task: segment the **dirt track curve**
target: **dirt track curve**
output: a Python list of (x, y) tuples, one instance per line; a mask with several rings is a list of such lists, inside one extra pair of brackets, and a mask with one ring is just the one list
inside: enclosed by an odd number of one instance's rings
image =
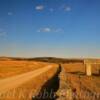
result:
[(33, 78), (34, 78), (39, 75), (49, 70), (53, 67), (52, 65), (48, 65), (48, 66), (38, 69), (37, 70), (26, 73), (19, 75), (4, 79), (1, 79), (0, 82), (0, 93), (3, 93), (11, 89), (15, 88), (28, 81), (32, 79)]

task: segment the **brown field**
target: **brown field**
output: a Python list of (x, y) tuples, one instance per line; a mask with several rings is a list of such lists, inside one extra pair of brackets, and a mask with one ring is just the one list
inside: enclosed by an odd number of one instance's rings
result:
[(24, 83), (16, 88), (14, 88), (8, 91), (1, 95), (0, 93), (0, 100), (32, 100), (32, 96), (38, 95), (37, 94), (45, 83), (51, 78), (54, 76), (57, 71), (57, 65), (55, 64), (48, 63), (42, 62), (30, 61), (26, 61), (22, 60), (24, 61), (10, 60), (6, 60), (8, 61), (0, 61), (0, 80), (12, 77), (13, 76), (21, 75), (22, 74), (37, 70), (41, 68), (45, 67), (49, 65), (52, 65), (53, 66), (52, 69), (48, 70), (48, 71), (37, 76), (29, 81), (28, 81), (25, 83)]
[(31, 61), (23, 61), (25, 60), (21, 61), (13, 60), (15, 61), (11, 60), (8, 60), (10, 61), (0, 61), (0, 78), (5, 78), (16, 75), (31, 71), (36, 70), (36, 69), (44, 67), (48, 65), (48, 63), (41, 62)]
[(88, 77), (90, 76), (86, 76), (85, 69), (85, 68), (84, 64), (80, 63), (75, 63), (77, 64), (64, 64), (62, 65), (64, 68), (66, 72), (66, 75), (67, 79), (69, 82), (71, 86), (75, 91), (76, 89), (76, 93), (78, 98), (75, 100), (99, 100), (100, 98), (99, 99), (95, 99), (97, 98), (95, 97), (99, 95), (100, 97), (100, 78), (99, 71), (100, 65), (92, 65), (92, 76)]
[[(33, 97), (37, 96), (39, 92), (40, 92), (42, 88), (46, 88), (43, 86), (50, 86), (54, 87), (58, 85), (60, 88), (60, 80), (59, 78), (59, 82), (54, 84), (52, 82), (53, 78), (56, 74), (58, 70), (58, 65), (60, 62), (61, 66), (61, 73), (63, 73), (62, 69), (64, 69), (65, 73), (64, 74), (64, 78), (65, 76), (67, 80), (66, 83), (70, 83), (71, 89), (75, 92), (75, 96), (73, 100), (96, 100), (100, 100), (100, 97), (99, 99), (97, 98), (98, 94), (100, 96), (100, 74), (99, 72), (100, 68), (100, 64), (98, 64), (92, 65), (92, 76), (87, 76), (85, 70), (85, 66), (81, 59), (80, 61), (79, 59), (74, 61), (75, 60), (67, 60), (69, 61), (59, 59), (55, 60), (50, 58), (48, 58), (52, 60), (50, 61), (46, 59), (45, 60), (47, 61), (41, 61), (41, 59), (37, 60), (39, 61), (33, 60), (27, 60), (23, 59), (19, 60), (14, 59), (12, 60), (6, 59), (0, 60), (0, 81), (1, 81), (8, 78), (16, 76), (25, 74), (26, 73), (33, 72), (39, 69), (41, 69), (41, 73), (42, 72), (42, 68), (47, 68), (48, 65), (53, 66), (45, 72), (42, 73), (26, 82), (12, 89), (10, 89), (2, 94), (0, 94), (0, 100), (32, 100), (32, 96)], [(53, 99), (46, 99), (45, 100), (51, 100)], [(40, 100), (44, 100), (45, 99), (38, 99)], [(60, 73), (59, 73), (57, 77), (58, 77)], [(59, 100), (61, 99), (58, 99), (56, 100)], [(61, 87), (63, 87), (62, 85)], [(66, 88), (65, 86), (64, 88)], [(35, 100), (34, 98), (33, 100)], [(59, 88), (58, 89), (59, 91)], [(52, 100), (55, 100), (55, 99)]]
[(57, 68), (54, 64), (54, 66), (55, 67), (50, 70), (38, 76), (33, 79), (32, 79), (29, 81), (23, 84), (16, 88), (10, 90), (3, 95), (2, 94), (2, 98), (0, 100), (2, 99), (3, 100), (32, 100), (32, 97), (37, 95), (42, 87), (48, 80), (54, 76), (57, 70)]
[[(78, 73), (79, 72), (85, 74), (85, 65), (82, 63), (71, 63), (69, 64), (65, 64), (61, 65), (66, 69), (66, 72), (70, 72), (75, 73), (73, 72)], [(98, 76), (99, 72), (100, 64), (96, 64), (98, 65), (92, 65), (92, 74), (96, 74), (95, 75), (97, 74)]]

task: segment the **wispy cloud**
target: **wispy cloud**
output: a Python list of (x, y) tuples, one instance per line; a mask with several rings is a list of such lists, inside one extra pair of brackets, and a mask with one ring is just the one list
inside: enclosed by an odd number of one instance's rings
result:
[(47, 27), (43, 28), (38, 29), (37, 33), (38, 32), (51, 32), (53, 30), (51, 28)]
[(38, 5), (34, 8), (38, 11), (42, 11), (44, 8), (44, 6), (42, 5)]
[[(35, 10), (39, 11), (48, 10), (50, 12), (59, 11), (57, 10), (62, 10), (66, 12), (70, 12), (72, 9), (70, 5), (69, 5), (63, 4), (65, 5), (62, 5), (56, 8), (52, 7), (48, 7), (43, 5), (39, 5), (35, 6)], [(44, 10), (44, 8), (45, 8), (45, 9)], [(10, 14), (10, 13), (9, 12), (9, 14)]]
[(72, 10), (71, 6), (66, 6), (68, 5), (64, 6), (64, 11), (69, 12)]
[(41, 28), (36, 31), (39, 32), (47, 32), (45, 33), (52, 32), (63, 32), (63, 29), (59, 28), (55, 28), (45, 27), (43, 28)]
[(10, 16), (13, 15), (13, 12), (8, 12), (9, 17)]

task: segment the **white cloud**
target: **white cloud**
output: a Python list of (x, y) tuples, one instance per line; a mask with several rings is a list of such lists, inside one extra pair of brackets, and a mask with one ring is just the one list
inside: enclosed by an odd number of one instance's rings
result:
[(70, 6), (66, 6), (65, 5), (64, 10), (67, 12), (71, 11), (71, 7)]
[(59, 28), (55, 28), (45, 27), (46, 28), (41, 28), (36, 32), (63, 32), (63, 29)]
[(43, 28), (42, 28), (37, 31), (39, 32), (51, 32), (53, 30), (51, 28), (47, 27)]
[(39, 5), (34, 8), (39, 11), (40, 11), (44, 9), (44, 6), (43, 5)]
[(12, 12), (8, 12), (9, 17), (10, 16), (14, 14)]

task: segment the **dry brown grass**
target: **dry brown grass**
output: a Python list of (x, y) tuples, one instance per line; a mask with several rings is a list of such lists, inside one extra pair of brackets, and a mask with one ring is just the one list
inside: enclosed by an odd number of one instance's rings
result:
[(5, 93), (2, 97), (3, 97), (2, 100), (32, 100), (32, 96), (38, 95), (37, 94), (45, 83), (46, 82), (51, 78), (52, 78), (57, 71), (57, 65), (53, 64), (51, 65), (55, 66), (50, 70), (42, 74), (37, 77), (36, 77), (28, 82), (24, 84), (19, 87), (9, 91)]
[(48, 63), (39, 62), (33, 61), (20, 61), (14, 60), (16, 61), (9, 60), (11, 61), (0, 61), (0, 79), (5, 78), (16, 75), (31, 71), (36, 70), (36, 69), (44, 67), (48, 65)]
[(85, 72), (85, 68), (83, 64), (81, 63), (71, 63), (69, 64), (62, 64), (62, 65), (66, 71), (67, 72)]
[[(85, 65), (82, 63), (71, 63), (69, 64), (62, 64), (62, 65), (66, 70), (66, 72), (70, 72), (75, 73), (79, 72), (85, 74)], [(95, 74), (99, 74), (100, 65), (99, 64), (97, 65), (92, 65), (92, 73)]]
[[(90, 77), (86, 76), (85, 73), (85, 67), (83, 63), (70, 63), (68, 64), (62, 64), (66, 72), (66, 77), (70, 84), (73, 89), (76, 89), (76, 93), (79, 98), (78, 100), (92, 100), (93, 96), (91, 96), (91, 94), (96, 93), (100, 93), (100, 76), (98, 76), (98, 70), (100, 69), (100, 65), (93, 65), (92, 68), (93, 75)], [(0, 99), (1, 100), (31, 100), (33, 95), (34, 97), (40, 90), (45, 83), (52, 77), (53, 77), (57, 70), (56, 64), (52, 64), (54, 67), (50, 70), (44, 73), (24, 84), (19, 87), (9, 91), (3, 95), (5, 98)], [(33, 61), (13, 61), (9, 60), (7, 61), (0, 61), (0, 77), (1, 79), (4, 78), (20, 74), (31, 71), (36, 70), (36, 69), (44, 67), (52, 63), (39, 62)], [(86, 95), (86, 93), (89, 93), (90, 96), (85, 98), (86, 99), (82, 99), (82, 96)], [(9, 98), (7, 98), (8, 94), (9, 96)], [(14, 97), (12, 96), (14, 93)], [(94, 99), (97, 100), (99, 99)]]
[(76, 93), (79, 98), (75, 100), (100, 100), (100, 98), (99, 99), (95, 98), (94, 99), (95, 95), (99, 95), (100, 96), (100, 77), (98, 72), (100, 65), (92, 65), (92, 76), (88, 77), (87, 75), (86, 77), (85, 70), (85, 66), (82, 64), (76, 63), (78, 64), (64, 64), (63, 66), (66, 72), (66, 76), (71, 85), (73, 89), (76, 89)]

